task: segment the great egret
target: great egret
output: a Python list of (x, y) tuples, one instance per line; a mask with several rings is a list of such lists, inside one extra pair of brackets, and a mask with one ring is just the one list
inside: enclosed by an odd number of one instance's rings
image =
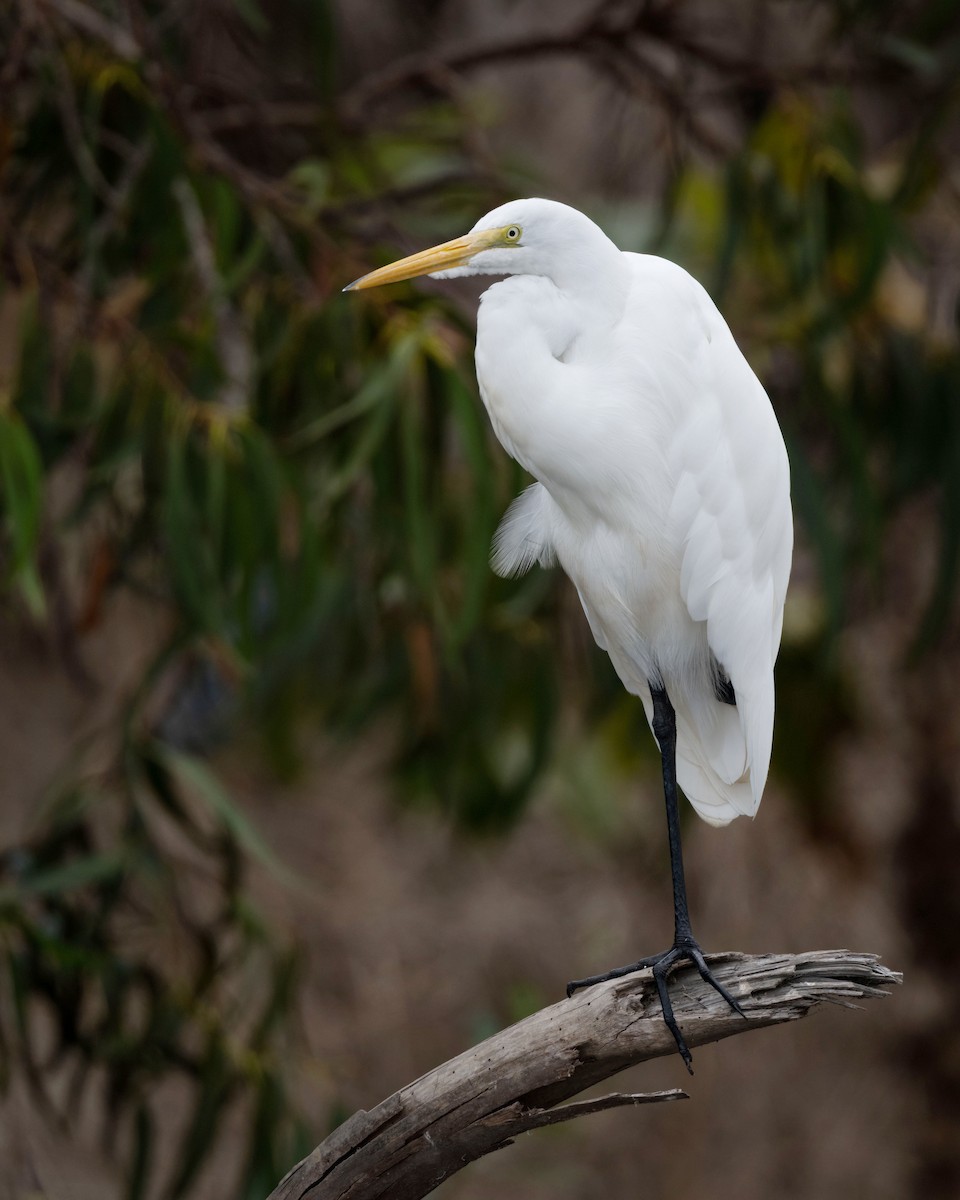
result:
[(508, 577), (557, 560), (574, 583), (596, 643), (608, 653), (626, 689), (640, 698), (661, 753), (673, 887), (675, 938), (668, 951), (569, 985), (568, 992), (651, 966), (665, 1018), (689, 1071), (692, 1059), (673, 1014), (666, 981), (670, 966), (687, 959), (738, 1013), (739, 1005), (711, 972), (691, 929), (684, 879), (677, 802), (678, 784), (703, 819), (717, 826), (757, 811), (770, 761), (774, 714), (774, 663), (779, 646), (793, 538), (788, 462), (782, 435), (766, 394), (704, 288), (679, 266), (656, 256), (622, 252), (588, 217), (571, 207), (541, 198), (512, 201), (488, 213), (465, 235), (366, 274), (344, 290), (358, 290), (419, 276), (506, 275), (483, 294), (478, 316), (476, 368), (482, 398), (500, 443), (536, 480), (509, 508), (494, 537), (493, 570)]

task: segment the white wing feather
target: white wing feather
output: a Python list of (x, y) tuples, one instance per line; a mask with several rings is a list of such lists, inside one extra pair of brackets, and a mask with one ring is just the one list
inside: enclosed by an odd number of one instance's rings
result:
[(546, 505), (549, 499), (548, 494), (540, 483), (533, 483), (512, 502), (497, 528), (493, 541), (491, 563), (494, 572), (501, 577), (512, 577), (524, 574), (536, 563), (547, 568), (555, 563), (555, 551), (549, 535), (546, 516)]
[(733, 809), (753, 815), (759, 805), (769, 766), (773, 734), (774, 700), (773, 668), (779, 646), (784, 602), (792, 554), (792, 521), (789, 497), (789, 469), (782, 437), (766, 394), (706, 293), (690, 278), (706, 333), (694, 374), (699, 393), (672, 438), (667, 460), (676, 483), (670, 511), (671, 536), (682, 548), (680, 592), (692, 619), (706, 622), (708, 646), (735, 688), (736, 710), (707, 696), (686, 706), (690, 725), (686, 749), (699, 768), (719, 777)]

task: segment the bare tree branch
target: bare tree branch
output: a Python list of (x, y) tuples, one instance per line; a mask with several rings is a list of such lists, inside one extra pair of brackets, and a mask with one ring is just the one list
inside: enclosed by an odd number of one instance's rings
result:
[[(418, 1200), (468, 1163), (507, 1144), (520, 1133), (610, 1107), (682, 1099), (685, 1093), (619, 1094), (563, 1105), (568, 1098), (624, 1069), (655, 1057), (677, 1053), (675, 1043), (664, 1022), (649, 970), (590, 988), (532, 1015), (404, 1087), (371, 1110), (356, 1113), (287, 1174), (268, 1200), (377, 1200)], [(880, 965), (875, 955), (823, 950), (799, 955), (749, 956), (731, 953), (711, 957), (716, 974), (743, 1006), (745, 1018), (736, 1015), (692, 967), (678, 971), (670, 982), (676, 1016), (691, 1047), (804, 1016), (815, 1005), (828, 1002), (856, 1008), (855, 1000), (883, 996), (902, 976)]]
[[(360, 79), (340, 98), (344, 117), (356, 119), (369, 104), (414, 83), (429, 83), (446, 76), (495, 64), (525, 62), (538, 58), (562, 56), (592, 57), (609, 66), (610, 54), (619, 55), (639, 40), (694, 62), (729, 81), (772, 87), (872, 82), (875, 74), (855, 63), (818, 54), (807, 61), (779, 65), (775, 71), (752, 55), (739, 55), (698, 39), (684, 28), (671, 4), (644, 4), (638, 10), (624, 15), (611, 14), (606, 3), (585, 19), (564, 30), (549, 29), (491, 43), (466, 45), (438, 54), (417, 53), (405, 56), (383, 69)], [(648, 60), (646, 70), (654, 70)]]
[(108, 46), (117, 57), (127, 61), (136, 61), (140, 56), (139, 46), (129, 32), (120, 25), (107, 19), (93, 7), (78, 0), (32, 0), (35, 7), (45, 12), (52, 12), (81, 32), (93, 37)]

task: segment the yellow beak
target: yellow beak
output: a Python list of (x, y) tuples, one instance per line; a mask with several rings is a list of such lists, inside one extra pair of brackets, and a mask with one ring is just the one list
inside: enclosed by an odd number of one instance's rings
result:
[(495, 229), (468, 234), (407, 257), (362, 276), (345, 287), (344, 291), (359, 290), (397, 282), (424, 275), (465, 265), (478, 253), (493, 246), (503, 244), (503, 230)]

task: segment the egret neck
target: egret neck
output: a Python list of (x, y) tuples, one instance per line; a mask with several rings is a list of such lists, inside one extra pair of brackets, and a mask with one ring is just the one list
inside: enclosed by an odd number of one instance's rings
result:
[(569, 487), (582, 499), (578, 452), (583, 452), (583, 410), (591, 405), (590, 381), (575, 378), (584, 369), (610, 372), (609, 345), (624, 316), (631, 279), (621, 251), (594, 226), (589, 226), (597, 234), (587, 247), (575, 245), (543, 265), (542, 273), (510, 276), (494, 284), (481, 296), (476, 347), (476, 362), (482, 397), (499, 440), (511, 456), (556, 493)]

